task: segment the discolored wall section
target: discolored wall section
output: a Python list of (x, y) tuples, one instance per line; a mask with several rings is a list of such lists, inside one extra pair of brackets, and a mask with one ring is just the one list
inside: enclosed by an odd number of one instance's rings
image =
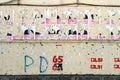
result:
[[(4, 6), (2, 6), (0, 8), (0, 32), (0, 39), (3, 40), (20, 40), (24, 39), (31, 40), (120, 40), (120, 25), (119, 18), (120, 14), (119, 7), (113, 8), (115, 7), (82, 7), (57, 7), (45, 7), (19, 6), (5, 6), (7, 8), (4, 8)], [(4, 19), (8, 17), (10, 15), (9, 20)]]

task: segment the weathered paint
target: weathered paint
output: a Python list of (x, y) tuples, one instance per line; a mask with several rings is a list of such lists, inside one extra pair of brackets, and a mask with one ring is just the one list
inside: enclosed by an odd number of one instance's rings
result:
[(120, 25), (119, 18), (120, 12), (119, 7), (114, 8), (114, 7), (70, 7), (42, 7), (14, 6), (0, 6), (0, 34), (0, 40), (19, 40), (23, 39), (28, 40), (120, 40)]

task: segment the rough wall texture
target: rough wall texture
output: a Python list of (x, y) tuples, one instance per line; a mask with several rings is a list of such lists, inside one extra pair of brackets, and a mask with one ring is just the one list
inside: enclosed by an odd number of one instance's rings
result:
[(3, 80), (119, 80), (120, 78), (120, 76), (116, 76), (112, 75), (110, 76), (106, 75), (102, 76), (104, 75), (98, 75), (100, 76), (96, 75), (97, 76), (93, 75), (85, 75), (87, 76), (81, 75), (34, 75), (30, 76), (32, 75), (27, 76), (29, 75), (25, 76), (27, 75), (22, 76), (24, 75), (20, 76), (16, 75), (17, 76), (6, 76), (8, 77), (4, 76), (0, 76), (0, 79)]
[[(33, 41), (32, 43), (20, 43), (4, 42), (3, 43), (1, 39), (0, 46), (0, 75), (11, 75), (9, 74), (16, 75), (29, 75), (34, 74), (32, 75), (39, 74), (104, 74), (115, 74), (119, 75), (120, 73), (119, 71), (120, 67), (120, 57), (119, 53), (120, 51), (120, 47), (119, 42), (107, 42), (105, 43), (101, 41), (102, 42), (93, 42), (85, 41), (87, 42), (69, 43), (57, 43), (55, 42), (51, 43), (41, 42), (37, 43)], [(119, 8), (110, 8), (102, 7), (98, 8), (101, 10), (102, 17), (100, 16), (103, 21), (101, 25), (97, 25), (90, 27), (89, 27), (90, 37), (94, 37), (99, 34), (100, 30), (102, 34), (102, 35), (107, 36), (107, 39), (111, 38), (110, 31), (112, 30), (114, 33), (114, 37), (119, 37), (118, 33), (119, 27)], [(25, 7), (25, 10), (28, 9), (27, 13), (19, 14), (14, 14), (14, 17), (13, 14), (15, 10), (15, 13), (18, 13), (21, 7), (17, 7), (5, 6), (7, 7), (2, 6), (1, 8), (0, 6), (0, 10), (4, 12), (2, 14), (2, 18), (0, 17), (1, 23), (2, 21), (0, 28), (0, 36), (2, 39), (6, 39), (6, 36), (7, 32), (11, 31), (11, 29), (4, 27), (6, 26), (5, 22), (4, 17), (6, 14), (10, 14), (12, 17), (10, 22), (14, 22), (12, 27), (14, 27), (12, 31), (13, 35), (14, 36), (18, 35), (23, 36), (23, 32), (20, 29), (19, 23), (22, 22), (23, 15), (25, 18), (24, 22), (29, 24), (30, 25), (34, 19), (30, 17), (29, 19), (29, 15), (32, 16), (32, 11), (33, 7)], [(36, 4), (40, 3), (41, 4), (54, 4), (58, 3), (77, 2), (72, 0), (69, 1), (65, 0), (45, 1), (37, 1), (29, 0), (29, 4), (30, 3)], [(98, 4), (119, 4), (120, 2), (118, 1), (109, 1), (109, 3), (106, 1), (102, 1), (84, 0), (80, 0), (79, 2), (91, 3)], [(111, 17), (116, 23), (111, 26), (111, 22), (110, 24), (105, 26), (105, 24), (104, 20), (110, 19), (109, 20), (111, 21)], [(88, 26), (91, 26), (89, 23), (89, 25), (77, 24), (77, 26), (80, 26), (80, 29), (88, 29)], [(60, 6), (57, 13), (61, 15), (62, 15), (61, 12), (65, 12), (60, 9), (64, 9)], [(113, 11), (113, 15), (111, 12), (109, 16), (107, 13), (107, 10), (109, 10)], [(80, 11), (81, 10), (86, 9), (90, 9), (92, 8), (85, 7), (81, 7)], [(99, 9), (96, 7), (92, 7), (93, 12), (97, 10)], [(21, 1), (21, 3), (27, 3), (28, 1), (28, 0), (23, 0), (25, 1)], [(41, 28), (40, 32), (45, 32), (44, 28)], [(35, 19), (36, 23), (43, 21), (41, 20), (36, 20)], [(66, 30), (64, 26), (61, 29)], [(7, 79), (2, 77), (1, 77), (2, 80)], [(110, 80), (109, 78), (105, 78), (105, 80)], [(82, 20), (83, 16), (79, 18)], [(74, 17), (74, 14), (70, 16)], [(95, 18), (96, 21), (99, 18)], [(63, 19), (65, 18), (63, 15)], [(73, 24), (72, 27), (75, 26)], [(117, 80), (120, 78), (116, 78)], [(37, 8), (40, 9), (41, 11), (41, 8)], [(55, 18), (51, 19), (54, 20)], [(72, 26), (71, 25), (67, 25), (70, 26)], [(13, 79), (15, 79), (14, 78), (10, 78)], [(19, 79), (15, 78), (19, 80), (21, 79)], [(101, 78), (97, 79), (100, 80), (100, 79)], [(113, 78), (110, 79), (113, 80)], [(114, 14), (115, 11), (115, 16)]]
[[(120, 48), (119, 43), (98, 43), (90, 42), (92, 43), (86, 42), (82, 42), (84, 43), (0, 43), (1, 47), (0, 52), (0, 57), (1, 61), (0, 68), (0, 74), (7, 74), (5, 75), (14, 74), (120, 74), (119, 69), (120, 68), (119, 61), (120, 61), (119, 56)], [(54, 65), (59, 63), (60, 61), (62, 64), (62, 69), (58, 70)], [(41, 60), (41, 57), (44, 57), (44, 59), (42, 58)], [(53, 67), (53, 65), (54, 66), (54, 70)], [(61, 58), (59, 57), (62, 56)]]

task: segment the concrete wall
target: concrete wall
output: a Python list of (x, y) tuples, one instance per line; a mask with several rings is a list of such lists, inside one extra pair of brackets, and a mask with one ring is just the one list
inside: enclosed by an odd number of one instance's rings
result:
[[(119, 62), (120, 60), (119, 56), (120, 49), (119, 42), (114, 42), (108, 43), (104, 42), (98, 43), (94, 42), (90, 42), (72, 43), (47, 43), (43, 42), (37, 43), (13, 43), (9, 42), (11, 43), (0, 43), (1, 47), (0, 52), (0, 74), (5, 75), (3, 74), (10, 75), (23, 75), (42, 74), (120, 74), (119, 70), (120, 68)], [(54, 70), (53, 67), (54, 65), (59, 63), (60, 59), (62, 59), (62, 65), (63, 71), (60, 67), (60, 70)], [(58, 58), (58, 57), (60, 56), (64, 56), (60, 58)], [(96, 67), (91, 66), (91, 65), (95, 65)], [(98, 67), (99, 64), (102, 67)], [(58, 62), (55, 63), (56, 59)], [(41, 59), (40, 57), (45, 57)], [(34, 61), (32, 64), (32, 60)], [(94, 57), (95, 59), (95, 60), (93, 59)], [(55, 56), (57, 57), (54, 57)]]
[[(120, 67), (119, 63), (120, 61), (120, 54), (119, 56), (120, 48), (119, 41), (111, 41), (109, 42), (105, 41), (97, 41), (93, 42), (87, 41), (81, 42), (83, 41), (78, 41), (77, 43), (74, 41), (70, 43), (64, 42), (59, 43), (58, 41), (53, 41), (52, 43), (48, 43), (47, 41), (42, 42), (40, 41), (34, 41), (30, 42), (29, 40), (24, 42), (24, 40), (18, 41), (16, 40), (7, 42), (6, 35), (6, 33), (12, 30), (13, 36), (19, 35), (22, 36), (24, 35), (20, 29), (21, 27), (19, 24), (22, 22), (21, 17), (20, 9), (23, 8), (28, 11), (22, 16), (25, 16), (25, 18), (24, 22), (28, 24), (30, 24), (34, 19), (30, 17), (29, 19), (29, 15), (32, 15), (32, 9), (35, 7), (19, 7), (13, 6), (15, 7), (7, 6), (0, 6), (0, 10), (3, 11), (1, 19), (1, 24), (0, 29), (2, 34), (0, 36), (1, 37), (0, 44), (0, 75), (8, 75), (12, 74), (13, 75), (17, 75), (46, 74), (104, 74), (115, 74), (119, 75), (120, 73), (119, 71)], [(113, 7), (109, 8), (105, 7), (80, 7), (80, 10), (84, 10), (89, 9), (94, 12), (95, 9), (95, 11), (100, 9), (102, 15), (99, 17), (101, 18), (103, 22), (99, 25), (98, 24), (94, 26), (89, 25), (77, 24), (77, 27), (78, 25), (80, 29), (88, 29), (89, 26), (90, 36), (94, 37), (99, 34), (99, 31), (101, 31), (103, 36), (107, 36), (107, 41), (110, 37), (110, 33), (109, 29), (115, 28), (113, 29), (114, 35), (115, 38), (116, 36), (118, 40), (119, 35), (116, 34), (118, 34), (119, 22), (118, 23), (119, 17), (119, 8), (115, 8)], [(109, 11), (110, 10), (117, 11), (117, 14), (111, 18), (116, 22), (116, 23), (111, 26), (105, 25), (105, 24), (104, 20), (109, 19), (112, 17), (108, 17), (107, 11)], [(29, 4), (30, 3), (37, 4), (35, 3), (45, 4), (58, 3), (77, 2), (75, 1), (64, 1), (66, 0), (60, 1), (58, 0), (54, 1), (50, 1), (46, 2), (42, 1), (37, 1), (29, 0)], [(106, 1), (90, 1), (80, 0), (80, 2), (92, 3), (99, 4), (119, 4), (119, 1), (109, 1), (109, 3)], [(10, 22), (13, 22), (13, 25), (11, 29), (7, 28), (5, 22), (4, 17), (6, 14), (10, 14), (11, 16)], [(58, 10), (58, 14), (61, 14), (63, 8), (64, 7), (59, 7)], [(44, 26), (42, 24), (41, 32), (45, 32)], [(25, 1), (21, 1), (21, 3), (27, 3), (28, 1), (28, 0), (23, 0)], [(36, 7), (40, 10), (44, 10), (44, 8), (38, 7)], [(43, 20), (34, 20), (38, 23)], [(74, 27), (75, 25), (70, 24), (72, 25), (66, 25), (69, 26)], [(53, 70), (53, 65), (55, 66), (56, 70)], [(83, 20), (83, 16), (79, 18), (81, 19), (79, 20)], [(62, 29), (65, 30), (65, 24)], [(53, 59), (57, 60), (59, 61), (53, 61)], [(13, 14), (15, 10), (15, 14), (13, 16)], [(23, 43), (18, 43), (18, 42), (22, 42)], [(56, 8), (52, 8), (53, 10)], [(72, 16), (74, 17), (74, 15), (70, 15)], [(53, 38), (51, 39), (55, 39), (57, 38)], [(56, 66), (59, 65), (60, 67)], [(75, 16), (76, 17), (80, 16), (78, 15), (79, 16)], [(54, 19), (55, 18), (51, 19), (54, 20)], [(99, 18), (95, 19), (98, 20), (98, 19)], [(60, 70), (57, 69), (60, 68)], [(63, 19), (65, 18), (64, 16)]]

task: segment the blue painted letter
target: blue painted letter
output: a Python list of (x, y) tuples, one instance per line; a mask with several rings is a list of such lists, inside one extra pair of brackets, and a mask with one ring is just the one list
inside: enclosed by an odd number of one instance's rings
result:
[[(34, 61), (30, 56), (26, 55), (24, 57), (24, 72), (26, 72), (26, 68), (30, 66), (34, 63)], [(27, 64), (27, 59), (30, 59), (31, 61), (31, 63)]]
[[(48, 67), (48, 62), (45, 57), (41, 56), (40, 57), (40, 73), (42, 73), (46, 71)], [(43, 59), (46, 63), (46, 67), (43, 71), (42, 69), (42, 65)]]

